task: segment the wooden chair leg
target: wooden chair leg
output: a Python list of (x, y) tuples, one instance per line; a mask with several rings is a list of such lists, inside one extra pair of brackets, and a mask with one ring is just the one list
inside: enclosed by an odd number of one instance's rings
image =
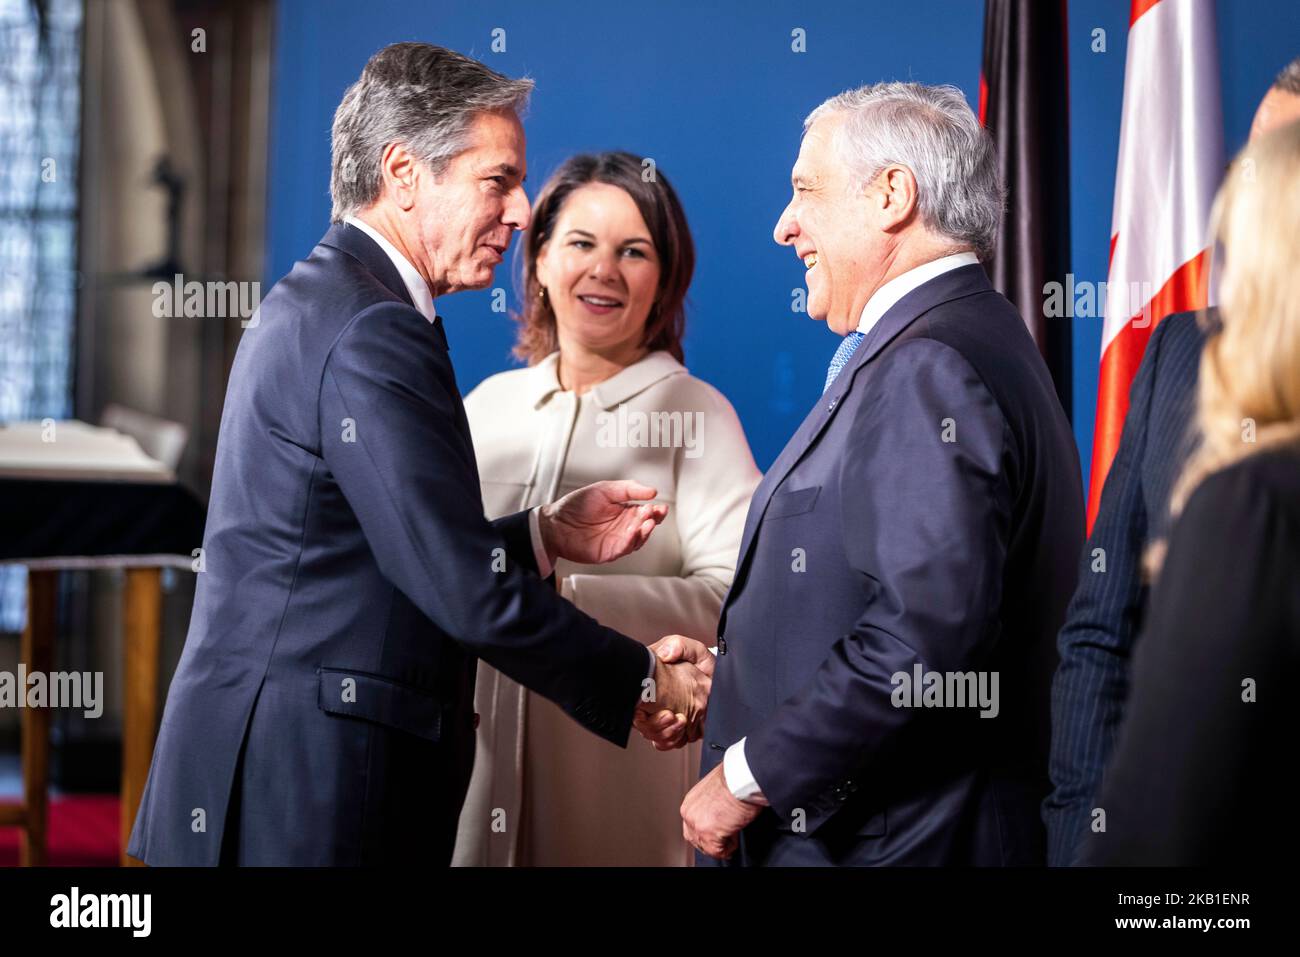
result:
[[(20, 710), (22, 765), (25, 821), (20, 846), (20, 866), (44, 866), (47, 861), (48, 790), (51, 710), (25, 707)], [(27, 623), (22, 634), (19, 659), (26, 667), (27, 674), (42, 672), (47, 675), (52, 671), (54, 638), (56, 620), (57, 570), (29, 570)], [(26, 694), (26, 688), (19, 688), (19, 694)]]
[(141, 862), (128, 856), (126, 848), (143, 794), (151, 762), (156, 733), (162, 596), (160, 568), (134, 568), (127, 571), (125, 597), (123, 746), (120, 825), (121, 843), (120, 859), (123, 866), (142, 866)]

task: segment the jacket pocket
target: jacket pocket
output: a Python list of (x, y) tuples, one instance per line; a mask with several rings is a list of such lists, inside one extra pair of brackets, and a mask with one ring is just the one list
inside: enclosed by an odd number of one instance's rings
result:
[(764, 518), (774, 518), (790, 516), (807, 512), (812, 510), (820, 491), (820, 485), (806, 488), (778, 493), (772, 496), (765, 514)]
[(356, 670), (319, 667), (318, 705), (321, 710), (331, 714), (363, 719), (416, 735), (430, 741), (439, 741), (441, 731), (442, 705), (440, 700), (428, 692), (391, 679)]

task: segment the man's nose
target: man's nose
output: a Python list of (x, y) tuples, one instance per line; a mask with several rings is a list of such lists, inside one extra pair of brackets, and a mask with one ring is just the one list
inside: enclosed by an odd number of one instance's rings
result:
[(503, 220), (506, 225), (521, 231), (527, 228), (531, 220), (531, 207), (526, 194), (521, 186), (515, 188), (507, 205)]
[(781, 245), (792, 245), (798, 233), (798, 225), (791, 208), (792, 202), (783, 211), (774, 229), (773, 235), (775, 242)]

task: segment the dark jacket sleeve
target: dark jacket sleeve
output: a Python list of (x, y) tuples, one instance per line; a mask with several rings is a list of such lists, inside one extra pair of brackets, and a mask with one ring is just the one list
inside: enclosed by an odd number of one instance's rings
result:
[[(786, 819), (802, 808), (810, 834), (839, 811), (838, 791), (869, 788), (888, 773), (889, 756), (913, 722), (921, 720), (916, 709), (893, 706), (894, 675), (920, 664), (926, 672), (977, 671), (998, 630), (990, 625), (1000, 605), (1011, 510), (1004, 458), (1009, 430), (996, 401), (970, 364), (956, 351), (934, 340), (919, 339), (898, 346), (872, 378), (855, 415), (840, 472), (845, 548), (848, 561), (862, 576), (864, 611), (850, 633), (842, 637), (802, 689), (782, 704), (765, 724), (746, 735), (745, 757), (759, 786), (775, 810)], [(945, 420), (955, 428), (955, 441), (945, 441)]]
[[(484, 518), (472, 449), (456, 425), (463, 417), (449, 355), (421, 317), (406, 305), (383, 303), (357, 315), (334, 344), (323, 372), (319, 397), (323, 459), (357, 517), (382, 573), (445, 633), (509, 677), (553, 700), (584, 727), (624, 747), (648, 665), (644, 645), (596, 623), (515, 561), (499, 561), (507, 547), (504, 537)], [(338, 426), (343, 419), (352, 420), (351, 442)], [(519, 519), (506, 523), (518, 541)]]
[[(535, 553), (533, 549), (529, 518), (531, 508), (493, 520), (491, 524), (504, 541), (509, 560), (519, 563), (522, 567), (535, 574), (539, 573)], [(546, 581), (553, 580), (551, 575)]]
[(1254, 462), (1213, 474), (1195, 491), (1170, 535), (1166, 562), (1152, 591), (1148, 618), (1134, 656), (1131, 689), (1112, 764), (1107, 768), (1097, 805), (1105, 812), (1106, 831), (1086, 833), (1080, 854), (1084, 863), (1180, 866), (1287, 861), (1295, 843), (1293, 790), (1280, 784), (1294, 744), (1292, 690), (1296, 676), (1295, 640), (1300, 597), (1295, 578), (1300, 558), (1300, 528), (1265, 484), (1253, 478)]
[(1081, 557), (1077, 588), (1058, 639), (1059, 663), (1052, 687), (1052, 739), (1049, 771), (1054, 789), (1044, 801), (1043, 814), (1048, 836), (1048, 865), (1067, 866), (1075, 862), (1079, 843), (1089, 828), (1103, 769), (1111, 753), (1124, 706), (1129, 674), (1129, 661), (1145, 596), (1141, 567), (1148, 531), (1141, 465), (1145, 449), (1151, 401), (1165, 325), (1161, 323), (1154, 332), (1130, 390), (1130, 403), (1116, 456), (1107, 475), (1094, 528)]

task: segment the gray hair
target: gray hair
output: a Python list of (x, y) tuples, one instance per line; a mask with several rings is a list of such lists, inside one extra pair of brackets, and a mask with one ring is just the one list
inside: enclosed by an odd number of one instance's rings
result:
[(425, 43), (405, 42), (387, 46), (370, 57), (357, 82), (348, 88), (335, 113), (332, 126), (331, 221), (337, 223), (379, 199), (382, 182), (380, 163), (385, 148), (393, 142), (403, 143), (438, 177), (454, 157), (468, 147), (469, 130), (476, 114), (492, 111), (512, 111), (519, 115), (525, 109), (534, 84), (530, 79), (509, 79), (477, 61), (450, 50)]
[(837, 132), (838, 148), (861, 185), (869, 184), (888, 164), (902, 164), (911, 170), (917, 183), (920, 220), (929, 230), (961, 247), (969, 246), (985, 262), (993, 255), (1005, 200), (991, 137), (978, 121), (960, 90), (952, 85), (929, 86), (916, 83), (884, 82), (847, 91), (825, 101), (808, 115), (803, 127), (805, 134), (814, 122), (829, 114), (846, 114), (846, 122)]
[(1281, 91), (1300, 96), (1300, 57), (1297, 57), (1279, 72), (1273, 83), (1273, 87)]

